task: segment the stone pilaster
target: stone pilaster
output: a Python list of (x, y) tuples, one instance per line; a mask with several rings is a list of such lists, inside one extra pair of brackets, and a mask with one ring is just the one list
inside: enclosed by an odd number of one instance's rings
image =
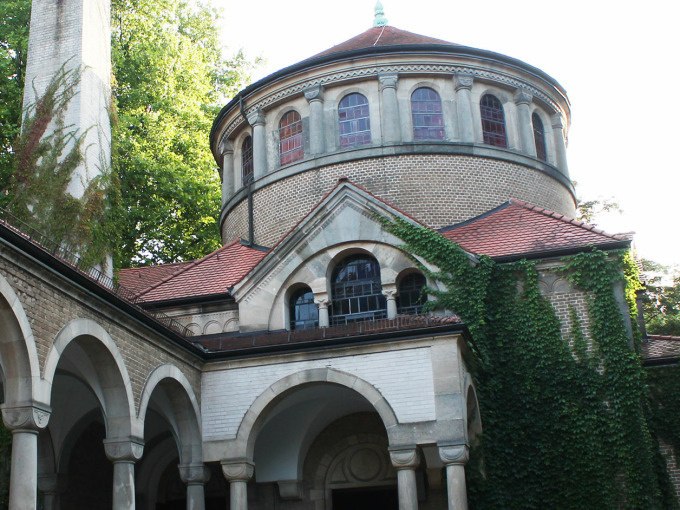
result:
[(389, 452), (391, 461), (393, 466), (397, 471), (399, 510), (417, 510), (418, 506), (417, 491), (415, 472), (420, 462), (420, 456), (417, 447), (412, 446), (406, 447), (398, 447), (390, 448)]
[(247, 482), (252, 478), (254, 471), (254, 464), (246, 460), (236, 460), (232, 461), (221, 461), (223, 473), (230, 486), (230, 510), (247, 510), (248, 506), (247, 495)]
[(533, 128), (531, 118), (530, 105), (533, 99), (532, 94), (523, 89), (518, 89), (515, 94), (514, 99), (517, 106), (518, 112), (519, 132), (522, 150), (530, 156), (536, 157), (536, 149), (533, 134)]
[(384, 143), (397, 143), (401, 141), (401, 129), (399, 117), (399, 112), (397, 96), (398, 75), (395, 72), (390, 74), (383, 74), (379, 75), (380, 88), (382, 99), (382, 132)]
[(104, 444), (105, 452), (107, 457), (113, 464), (113, 502), (112, 506), (113, 510), (135, 510), (135, 479), (134, 464), (142, 458), (144, 445), (142, 438), (121, 438), (105, 439)]
[(181, 480), (187, 485), (187, 510), (205, 510), (205, 498), (204, 485), (210, 480), (210, 470), (203, 464), (189, 464), (185, 465), (179, 465), (178, 467)]
[(224, 139), (219, 146), (220, 152), (222, 156), (222, 204), (224, 205), (228, 199), (232, 196), (235, 190), (234, 187), (235, 180), (234, 167), (234, 149), (232, 143)]
[(564, 133), (564, 127), (561, 114), (557, 113), (552, 116), (551, 120), (552, 122), (554, 144), (556, 153), (556, 165), (561, 172), (568, 178), (569, 176), (566, 153), (566, 147)]
[(266, 147), (265, 118), (264, 112), (259, 109), (249, 115), (248, 116), (248, 122), (253, 128), (253, 152), (254, 180), (266, 174), (267, 170)]
[(474, 131), (474, 118), (472, 112), (471, 90), (474, 80), (472, 76), (467, 74), (457, 73), (454, 77), (454, 82), (456, 93), (456, 102), (457, 106), (459, 130), (461, 142), (468, 143), (474, 143), (475, 138)]
[(309, 104), (310, 110), (309, 124), (310, 152), (313, 155), (323, 154), (325, 151), (325, 134), (323, 114), (323, 94), (324, 90), (321, 84), (305, 89), (304, 95)]
[(465, 465), (469, 458), (469, 453), (467, 445), (453, 444), (455, 445), (439, 445), (439, 455), (446, 468), (447, 489), (448, 501), (448, 510), (467, 510), (467, 500), (465, 474)]

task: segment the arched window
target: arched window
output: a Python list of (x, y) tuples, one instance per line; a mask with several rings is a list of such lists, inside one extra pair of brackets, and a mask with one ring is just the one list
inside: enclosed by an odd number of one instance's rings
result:
[(382, 292), (379, 263), (373, 258), (366, 255), (355, 255), (347, 258), (339, 264), (333, 272), (332, 283), (332, 324), (336, 325), (359, 321), (386, 318), (386, 301)]
[(309, 287), (303, 287), (293, 293), (289, 301), (290, 321), (290, 330), (301, 329), (314, 328), (318, 326), (318, 308), (314, 301), (314, 295)]
[(338, 110), (340, 141), (341, 148), (349, 148), (371, 143), (369, 107), (367, 98), (361, 94), (357, 93), (352, 93), (347, 95), (340, 101)]
[(299, 160), (304, 157), (303, 140), (303, 129), (300, 115), (296, 111), (292, 110), (284, 115), (279, 124), (279, 144), (280, 164), (285, 165)]
[(414, 140), (444, 140), (444, 128), (441, 99), (437, 92), (430, 88), (422, 87), (415, 90), (411, 97), (412, 120), (413, 124)]
[(411, 273), (404, 277), (399, 284), (398, 289), (398, 300), (397, 305), (399, 314), (417, 314), (421, 312), (423, 306), (427, 300), (427, 296), (422, 292), (426, 284), (426, 278), (420, 273)]
[(545, 134), (543, 123), (539, 115), (535, 111), (532, 115), (532, 121), (534, 138), (537, 158), (543, 161), (547, 161), (546, 147)]
[(254, 177), (253, 154), (253, 142), (251, 136), (247, 136), (242, 143), (241, 152), (242, 183), (244, 186), (252, 182)]
[(505, 148), (507, 147), (507, 141), (505, 125), (504, 112), (501, 102), (493, 95), (487, 94), (482, 97), (480, 104), (480, 110), (482, 123), (483, 137), (484, 143)]

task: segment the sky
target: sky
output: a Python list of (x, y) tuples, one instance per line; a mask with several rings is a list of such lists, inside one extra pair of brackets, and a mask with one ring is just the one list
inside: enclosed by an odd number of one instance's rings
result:
[[(680, 122), (680, 100), (674, 88), (679, 77), (680, 28), (667, 0), (649, 0), (645, 2), (600, 0), (582, 1), (525, 0), (518, 2), (503, 0), (466, 1), (454, 0), (382, 0), (390, 26), (515, 57), (550, 74), (567, 90), (573, 111), (568, 143), (568, 160), (571, 177), (577, 184), (577, 194), (583, 199), (614, 199), (624, 212), (602, 215), (595, 223), (610, 233), (635, 231), (635, 246), (640, 256), (665, 264), (680, 264), (680, 167), (673, 135), (675, 122)], [(319, 0), (265, 1), (211, 0), (211, 4), (222, 11), (222, 40), (230, 54), (242, 48), (248, 57), (263, 57), (266, 61), (253, 76), (255, 80), (353, 37), (372, 26), (375, 0), (351, 0), (324, 2)]]

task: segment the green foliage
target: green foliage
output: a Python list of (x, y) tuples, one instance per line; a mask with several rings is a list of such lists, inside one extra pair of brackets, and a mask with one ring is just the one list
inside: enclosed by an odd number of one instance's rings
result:
[(436, 299), (434, 306), (457, 312), (471, 331), (472, 371), (478, 393), (484, 433), (473, 450), (468, 472), (470, 508), (489, 509), (677, 508), (656, 443), (648, 427), (648, 409), (643, 370), (637, 354), (631, 349), (629, 336), (613, 288), (634, 277), (625, 254), (608, 255), (597, 251), (577, 255), (565, 261), (564, 275), (588, 295), (589, 329), (585, 331), (575, 309), (570, 312), (570, 331), (567, 339), (561, 336), (560, 325), (551, 304), (540, 294), (535, 263), (524, 261), (499, 265), (484, 256), (476, 260), (435, 232), (400, 220), (382, 220), (387, 229), (404, 241), (406, 250), (440, 269), (434, 272), (421, 265), (427, 275), (445, 284), (446, 291), (428, 290)]
[(680, 336), (680, 268), (666, 266), (647, 260), (643, 260), (642, 264), (645, 275), (646, 291), (643, 297), (643, 308), (648, 333), (655, 334)]

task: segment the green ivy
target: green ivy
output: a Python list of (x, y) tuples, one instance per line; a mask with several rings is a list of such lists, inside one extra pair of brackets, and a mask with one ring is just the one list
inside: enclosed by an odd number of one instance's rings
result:
[(588, 332), (575, 309), (570, 310), (568, 338), (562, 338), (560, 323), (551, 304), (540, 293), (536, 262), (523, 261), (501, 264), (483, 256), (476, 259), (434, 231), (402, 221), (381, 219), (386, 229), (404, 241), (404, 249), (439, 269), (430, 271), (424, 264), (419, 264), (427, 276), (444, 284), (446, 290), (426, 289), (435, 299), (429, 306), (456, 312), (470, 330), (472, 358), (470, 368), (476, 384), (484, 432), (473, 449), (467, 471), (470, 507), (476, 509), (678, 508), (651, 428), (644, 373), (639, 356), (633, 348), (614, 288), (624, 285), (629, 306), (634, 300), (636, 276), (629, 253), (606, 253), (595, 250), (564, 259), (563, 275), (588, 296)]

